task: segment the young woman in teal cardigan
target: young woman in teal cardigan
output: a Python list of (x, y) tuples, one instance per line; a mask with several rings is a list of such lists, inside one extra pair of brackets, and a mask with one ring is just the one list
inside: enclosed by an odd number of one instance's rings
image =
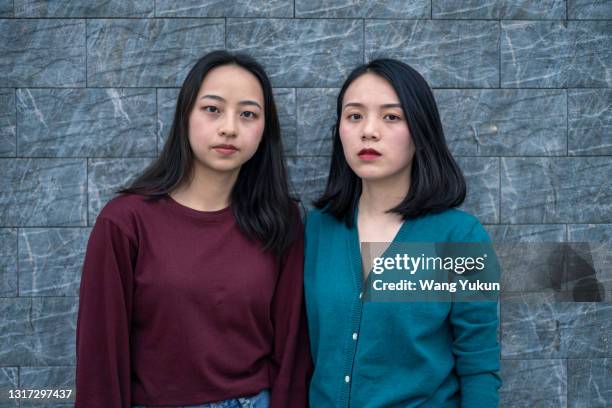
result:
[(310, 388), (311, 407), (401, 408), (412, 407), (498, 407), (498, 387), (500, 388), (497, 302), (365, 302), (364, 292), (369, 272), (363, 265), (360, 242), (489, 242), (489, 237), (476, 217), (454, 208), (463, 202), (466, 192), (466, 184), (459, 168), (448, 150), (434, 97), (427, 83), (420, 74), (409, 66), (396, 60), (380, 59), (354, 69), (339, 92), (330, 174), (326, 190), (307, 217), (304, 282), (312, 353), (315, 368)]

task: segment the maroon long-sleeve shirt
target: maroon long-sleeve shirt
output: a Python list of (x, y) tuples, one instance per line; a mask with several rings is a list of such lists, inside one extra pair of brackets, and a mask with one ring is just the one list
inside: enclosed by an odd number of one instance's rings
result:
[(82, 275), (77, 331), (76, 408), (125, 407), (138, 404), (156, 406), (194, 405), (256, 394), (263, 389), (271, 388), (271, 408), (307, 407), (307, 384), (311, 366), (303, 299), (303, 234), (281, 258), (262, 250), (261, 243), (250, 241), (239, 229), (230, 208), (212, 212), (201, 212), (181, 205), (168, 197), (150, 201), (139, 195), (122, 195), (109, 202), (98, 217), (89, 240)]

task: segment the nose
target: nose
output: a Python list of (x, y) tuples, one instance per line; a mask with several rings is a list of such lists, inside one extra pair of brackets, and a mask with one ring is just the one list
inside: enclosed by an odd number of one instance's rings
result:
[(368, 118), (363, 129), (362, 138), (362, 140), (379, 140), (380, 138), (377, 121), (375, 118)]
[(233, 114), (226, 114), (224, 119), (221, 123), (218, 130), (219, 135), (226, 137), (236, 137), (236, 123), (235, 118)]

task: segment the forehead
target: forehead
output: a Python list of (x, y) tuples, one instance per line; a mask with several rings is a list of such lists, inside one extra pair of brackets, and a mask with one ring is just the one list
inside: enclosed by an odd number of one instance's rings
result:
[(244, 68), (234, 65), (223, 65), (210, 70), (205, 77), (199, 90), (199, 94), (210, 94), (217, 95), (229, 100), (232, 99), (241, 100), (248, 99), (257, 101), (263, 104), (263, 91), (260, 83), (256, 76)]
[(360, 103), (366, 105), (378, 105), (395, 103), (399, 103), (399, 99), (395, 91), (389, 82), (380, 76), (372, 73), (366, 73), (354, 80), (347, 89), (344, 95), (343, 104), (351, 102)]

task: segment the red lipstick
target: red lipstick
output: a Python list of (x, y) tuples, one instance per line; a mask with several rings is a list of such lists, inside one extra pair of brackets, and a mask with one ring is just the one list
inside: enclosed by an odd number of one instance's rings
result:
[(371, 161), (376, 159), (381, 156), (381, 153), (374, 149), (370, 148), (365, 148), (361, 150), (360, 150), (358, 154), (359, 158), (365, 161)]

